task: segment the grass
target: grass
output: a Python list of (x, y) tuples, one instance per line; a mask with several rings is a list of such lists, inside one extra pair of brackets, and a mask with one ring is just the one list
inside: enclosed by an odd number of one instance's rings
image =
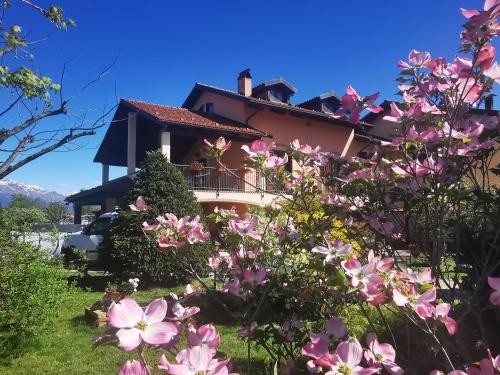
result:
[[(51, 332), (23, 344), (23, 352), (14, 352), (0, 358), (0, 374), (20, 375), (55, 374), (116, 374), (123, 363), (128, 359), (136, 358), (133, 353), (124, 353), (113, 347), (105, 346), (93, 348), (92, 343), (92, 337), (101, 334), (105, 329), (90, 326), (85, 323), (83, 317), (84, 309), (102, 297), (102, 292), (82, 289), (77, 290), (61, 311), (59, 322)], [(239, 327), (232, 325), (217, 325), (221, 340), (220, 350), (233, 359), (233, 370), (242, 374), (246, 374), (246, 344), (237, 338), (236, 333)], [(135, 293), (134, 298), (140, 303), (146, 303), (155, 298), (167, 295), (171, 292), (181, 291), (182, 287), (169, 289), (165, 288), (157, 288)], [(264, 368), (268, 367), (266, 353), (258, 348), (252, 348), (252, 374), (270, 373)], [(163, 351), (150, 349), (145, 355), (149, 362), (155, 367)]]

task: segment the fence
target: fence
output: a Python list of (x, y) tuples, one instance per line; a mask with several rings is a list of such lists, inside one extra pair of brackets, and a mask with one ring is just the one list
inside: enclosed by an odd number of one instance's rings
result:
[(254, 193), (266, 190), (266, 180), (260, 173), (254, 170), (246, 169), (229, 169), (219, 170), (213, 167), (195, 167), (188, 165), (182, 165), (174, 164), (177, 169), (184, 175), (191, 189), (201, 191), (217, 191), (240, 192)]

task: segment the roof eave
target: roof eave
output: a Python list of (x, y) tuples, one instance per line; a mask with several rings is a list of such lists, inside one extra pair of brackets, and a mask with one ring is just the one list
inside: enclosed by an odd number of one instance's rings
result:
[[(292, 114), (297, 113), (301, 115), (300, 117), (308, 117), (322, 121), (328, 122), (353, 129), (357, 128), (357, 125), (345, 120), (334, 118), (328, 114), (290, 105), (281, 104), (257, 98), (244, 96), (230, 91), (199, 83), (196, 83), (195, 86), (183, 104), (183, 108), (190, 109), (190, 105), (194, 105), (199, 96), (201, 91), (205, 90), (214, 93), (259, 106), (264, 106), (276, 108), (280, 110), (288, 112)], [(193, 98), (194, 95), (197, 95), (196, 99)]]

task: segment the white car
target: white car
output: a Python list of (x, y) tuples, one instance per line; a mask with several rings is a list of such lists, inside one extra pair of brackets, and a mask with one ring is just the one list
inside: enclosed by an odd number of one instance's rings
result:
[(103, 239), (103, 235), (110, 225), (119, 215), (115, 212), (101, 214), (96, 220), (84, 227), (82, 231), (69, 234), (67, 238), (64, 241), (61, 247), (62, 251), (69, 248), (74, 248), (79, 249), (85, 252), (90, 262), (96, 262), (98, 257), (97, 251), (97, 247)]

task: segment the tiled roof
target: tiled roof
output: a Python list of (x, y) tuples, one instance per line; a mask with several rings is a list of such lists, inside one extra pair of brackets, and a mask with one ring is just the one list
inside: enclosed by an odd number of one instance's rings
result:
[(171, 123), (193, 127), (216, 129), (236, 133), (260, 136), (266, 135), (261, 131), (244, 124), (221, 116), (214, 113), (204, 113), (194, 112), (187, 109), (150, 103), (129, 99), (122, 99), (122, 101), (141, 111), (145, 112), (160, 122)]
[(230, 97), (246, 102), (287, 111), (293, 114), (306, 115), (316, 118), (319, 120), (326, 121), (358, 130), (360, 128), (359, 124), (354, 124), (342, 119), (333, 117), (333, 114), (312, 110), (294, 105), (285, 103), (275, 102), (251, 96), (249, 97), (224, 88), (202, 83), (196, 83), (190, 94), (188, 96), (183, 104), (183, 108), (189, 108), (195, 103), (202, 91), (207, 90), (212, 92)]

